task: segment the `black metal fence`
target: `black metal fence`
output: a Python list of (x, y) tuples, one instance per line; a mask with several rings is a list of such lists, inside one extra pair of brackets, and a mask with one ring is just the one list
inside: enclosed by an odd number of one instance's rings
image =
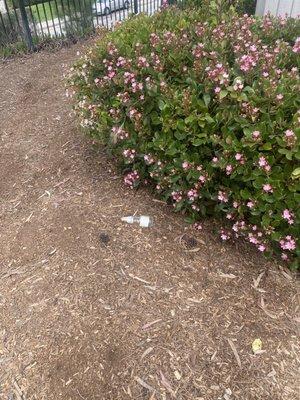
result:
[[(152, 14), (161, 8), (164, 3), (182, 5), (192, 1), (195, 6), (201, 5), (202, 0), (0, 0), (0, 49), (7, 46), (27, 46), (30, 50), (43, 39), (53, 38), (78, 37), (93, 32), (97, 26), (104, 26), (108, 28), (112, 28), (116, 22), (125, 19), (131, 14), (136, 14), (141, 13)], [(241, 13), (254, 13), (255, 10), (256, 0), (227, 0), (229, 4), (233, 4), (238, 5), (237, 10)]]
[(125, 19), (131, 14), (143, 13), (152, 14), (160, 8), (164, 0), (0, 0), (0, 47), (11, 44), (21, 42), (25, 43), (31, 50), (41, 39), (59, 37), (66, 37), (83, 35), (93, 31), (98, 26), (113, 27), (116, 22)]

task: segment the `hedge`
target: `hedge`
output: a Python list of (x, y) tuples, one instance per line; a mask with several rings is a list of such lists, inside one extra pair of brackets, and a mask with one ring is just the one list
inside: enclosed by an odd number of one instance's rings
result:
[(300, 20), (240, 15), (224, 1), (203, 1), (203, 8), (179, 10), (170, 6), (151, 17), (141, 15), (134, 17), (120, 25), (112, 32), (105, 33), (94, 47), (76, 63), (69, 77), (69, 94), (75, 95), (75, 108), (82, 127), (92, 136), (110, 148), (123, 167), (125, 184), (132, 188), (142, 185), (151, 185), (160, 197), (173, 204), (175, 210), (186, 213), (190, 222), (196, 222), (205, 216), (222, 216), (221, 239), (226, 240), (242, 236), (258, 250), (268, 256), (279, 253), (282, 259), (296, 269), (299, 265), (299, 233), (300, 175), (299, 124), (300, 120), (299, 99), (299, 72), (298, 68), (300, 47)]

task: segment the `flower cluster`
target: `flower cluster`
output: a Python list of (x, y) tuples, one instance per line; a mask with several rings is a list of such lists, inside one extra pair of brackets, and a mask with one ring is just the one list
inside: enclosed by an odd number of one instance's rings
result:
[(134, 170), (134, 171), (127, 173), (124, 177), (124, 181), (125, 185), (130, 186), (128, 187), (133, 188), (136, 184), (136, 183), (140, 178), (138, 171)]
[(282, 213), (283, 220), (284, 218), (290, 225), (294, 224), (294, 213), (291, 211), (287, 209), (284, 209)]
[(295, 41), (295, 43), (292, 50), (293, 52), (298, 54), (299, 52), (300, 54), (300, 37), (298, 37)]
[(124, 149), (123, 152), (123, 156), (130, 161), (134, 160), (136, 154), (136, 150), (134, 149)]
[(113, 126), (111, 130), (111, 136), (113, 139), (114, 144), (117, 140), (124, 140), (128, 138), (129, 137), (129, 133), (126, 130), (119, 126)]

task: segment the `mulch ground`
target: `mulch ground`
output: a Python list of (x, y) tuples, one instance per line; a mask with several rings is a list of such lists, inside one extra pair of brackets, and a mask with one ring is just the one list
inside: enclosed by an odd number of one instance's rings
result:
[[(205, 221), (201, 232), (196, 232), (167, 206), (155, 200), (148, 190), (133, 191), (124, 188), (120, 175), (102, 149), (97, 148), (79, 132), (69, 102), (64, 95), (63, 75), (86, 44), (79, 44), (54, 52), (43, 52), (0, 64), (0, 386), (0, 399), (71, 400), (124, 400), (128, 399), (229, 400), (295, 400), (298, 396), (299, 345), (296, 314), (299, 308), (296, 278), (276, 263), (267, 262), (244, 243), (222, 244), (214, 231), (214, 222)], [(119, 218), (136, 213), (154, 217), (154, 226), (146, 229), (124, 224)], [(252, 354), (251, 344), (257, 337), (263, 341), (262, 353)]]

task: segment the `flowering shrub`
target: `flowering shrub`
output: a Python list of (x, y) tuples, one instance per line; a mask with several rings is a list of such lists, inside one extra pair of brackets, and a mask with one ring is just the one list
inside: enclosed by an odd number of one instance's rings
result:
[(299, 183), (300, 175), (299, 124), (300, 120), (299, 99), (299, 72), (296, 65), (299, 60), (300, 40), (297, 36), (300, 26), (299, 20), (265, 17), (238, 16), (232, 8), (223, 13), (224, 2), (211, 2), (202, 9), (177, 10), (172, 8), (164, 10), (152, 17), (141, 15), (128, 20), (114, 31), (106, 34), (73, 68), (69, 80), (69, 93), (76, 95), (75, 108), (81, 124), (94, 137), (109, 145), (124, 167), (124, 183), (132, 188), (142, 184), (152, 184), (160, 196), (174, 205), (175, 210), (186, 212), (194, 223), (204, 215), (224, 215), (224, 223), (220, 232), (222, 240), (242, 236), (267, 256), (278, 250), (282, 258), (297, 267), (299, 260), (299, 206), (300, 202)]

